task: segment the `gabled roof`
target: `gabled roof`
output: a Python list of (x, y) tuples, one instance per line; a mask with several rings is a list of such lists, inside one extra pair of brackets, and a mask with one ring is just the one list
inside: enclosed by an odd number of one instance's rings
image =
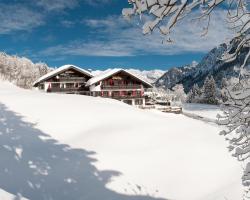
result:
[(142, 82), (148, 86), (150, 87), (154, 87), (152, 85), (141, 77), (130, 72), (124, 69), (123, 69), (117, 68), (119, 69), (113, 69), (109, 71), (96, 76), (92, 78), (88, 81), (86, 85), (89, 86), (93, 85), (94, 84), (107, 78), (111, 77), (111, 76), (121, 72), (124, 72), (128, 74), (138, 80)]
[(59, 74), (69, 69), (73, 69), (90, 77), (93, 77), (93, 75), (88, 71), (74, 65), (64, 65), (48, 73), (41, 77), (33, 83), (33, 86), (35, 86), (39, 83), (58, 74)]

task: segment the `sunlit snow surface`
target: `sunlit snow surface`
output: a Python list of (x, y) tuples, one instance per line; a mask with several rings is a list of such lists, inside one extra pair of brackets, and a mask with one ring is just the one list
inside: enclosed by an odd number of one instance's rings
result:
[[(11, 167), (12, 172), (11, 176), (25, 180), (25, 184), (21, 181), (13, 183), (9, 180), (8, 185), (0, 176), (0, 188), (11, 194), (21, 193), (26, 199), (47, 199), (45, 194), (54, 199), (68, 199), (69, 194), (71, 200), (80, 199), (86, 200), (101, 199), (154, 199), (158, 198), (182, 200), (240, 200), (242, 195), (241, 180), (242, 169), (237, 161), (227, 151), (227, 142), (218, 133), (221, 129), (215, 125), (192, 119), (182, 115), (160, 113), (155, 111), (147, 111), (134, 108), (114, 100), (74, 95), (65, 95), (41, 93), (37, 91), (30, 91), (17, 88), (7, 83), (0, 83), (0, 107), (1, 119), (4, 123), (0, 124), (1, 137), (10, 134), (27, 138), (18, 145), (17, 139), (11, 151), (17, 165), (16, 169), (10, 162), (8, 150), (1, 147), (1, 157), (5, 155), (6, 163), (0, 162), (0, 169)], [(26, 161), (33, 173), (26, 173), (26, 164), (18, 165)], [(7, 136), (0, 144), (9, 146)], [(10, 177), (2, 173), (5, 179)], [(69, 146), (60, 146), (58, 143)], [(38, 177), (34, 173), (39, 173)], [(28, 187), (21, 186), (23, 184)]]
[(198, 104), (192, 103), (188, 103), (190, 104), (184, 104), (183, 107), (183, 111), (187, 113), (191, 113), (205, 118), (216, 120), (217, 118), (217, 114), (222, 114), (222, 111), (220, 110), (220, 106), (214, 105)]

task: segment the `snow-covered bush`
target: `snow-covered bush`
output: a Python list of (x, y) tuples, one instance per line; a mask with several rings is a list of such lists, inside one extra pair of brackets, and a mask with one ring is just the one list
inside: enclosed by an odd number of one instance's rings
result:
[(4, 53), (0, 53), (0, 77), (13, 83), (20, 87), (25, 88), (31, 88), (34, 81), (43, 75), (49, 72), (50, 70), (49, 68), (46, 64), (42, 63), (38, 63), (34, 64), (33, 62), (28, 59), (24, 57), (11, 56)]

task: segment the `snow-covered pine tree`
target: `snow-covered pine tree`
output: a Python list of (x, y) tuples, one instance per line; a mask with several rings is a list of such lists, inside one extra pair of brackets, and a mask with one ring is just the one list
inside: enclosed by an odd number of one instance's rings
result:
[(25, 88), (30, 88), (32, 87), (32, 83), (38, 78), (47, 73), (51, 70), (50, 69), (47, 65), (43, 63), (39, 63), (35, 64), (30, 60), (24, 57), (12, 56), (0, 52), (0, 78), (7, 80), (15, 84), (20, 87)]
[(195, 99), (194, 97), (194, 103), (200, 103), (201, 99), (202, 91), (199, 87), (198, 84), (194, 84), (193, 89)]
[(193, 86), (188, 93), (187, 95), (186, 102), (188, 103), (192, 103), (194, 98)]
[(192, 88), (189, 92), (187, 96), (187, 98), (186, 102), (189, 103), (200, 103), (201, 99), (202, 92), (198, 85), (196, 84), (194, 84)]
[(209, 79), (209, 77), (206, 77), (203, 87), (203, 94), (202, 103), (211, 104), (218, 104), (218, 99), (216, 97), (216, 84), (214, 79), (212, 75)]

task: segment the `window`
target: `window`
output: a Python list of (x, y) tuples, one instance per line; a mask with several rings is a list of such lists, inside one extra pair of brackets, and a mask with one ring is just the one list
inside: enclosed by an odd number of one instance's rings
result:
[(143, 104), (143, 100), (141, 99), (135, 99), (135, 105), (142, 105)]
[(44, 84), (40, 84), (39, 87), (39, 89), (44, 90)]
[(73, 88), (74, 87), (74, 83), (66, 83), (66, 88)]
[(109, 92), (108, 91), (104, 91), (103, 94), (104, 97), (108, 97), (109, 96)]
[(128, 91), (127, 94), (127, 96), (132, 96), (133, 92), (132, 91)]
[(101, 92), (93, 92), (92, 95), (96, 97), (99, 96), (101, 96)]
[(112, 87), (114, 85), (114, 81), (111, 79), (110, 78), (109, 83)]
[(60, 84), (58, 83), (52, 83), (51, 86), (51, 88), (60, 88)]
[(119, 91), (114, 91), (112, 94), (113, 97), (119, 97)]

